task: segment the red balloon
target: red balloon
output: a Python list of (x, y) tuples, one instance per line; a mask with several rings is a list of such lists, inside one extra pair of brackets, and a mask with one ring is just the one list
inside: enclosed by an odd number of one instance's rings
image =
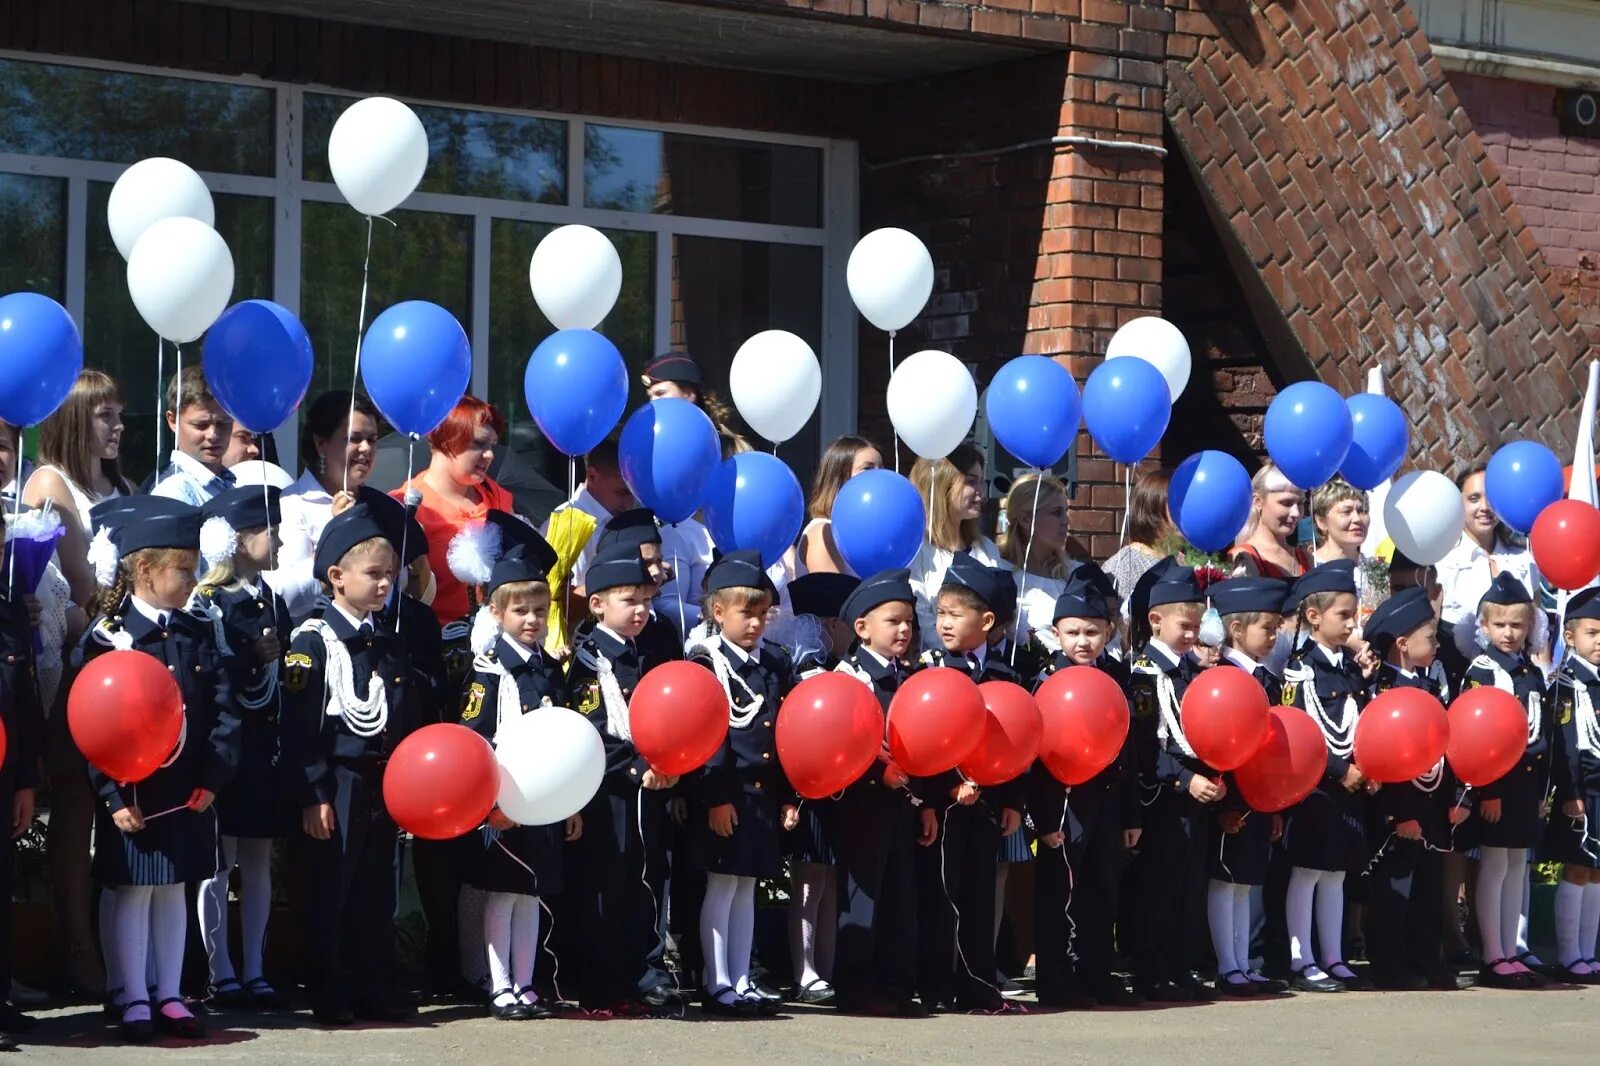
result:
[(1477, 787), (1489, 784), (1504, 776), (1517, 766), (1526, 751), (1528, 725), (1525, 708), (1515, 696), (1497, 688), (1484, 686), (1466, 690), (1452, 702), (1447, 712), (1449, 726), (1446, 758), (1453, 772), (1466, 784)]
[(965, 776), (979, 786), (995, 786), (1011, 781), (1027, 770), (1037, 756), (1043, 733), (1043, 718), (1033, 697), (1021, 686), (1006, 681), (990, 681), (977, 686), (985, 704), (985, 727), (979, 745), (957, 766)]
[(1267, 737), (1269, 704), (1264, 689), (1249, 672), (1236, 668), (1205, 669), (1191, 681), (1182, 699), (1180, 713), (1181, 728), (1196, 756), (1206, 764), (1220, 771), (1234, 770), (1250, 759)]
[(1114, 763), (1128, 734), (1130, 716), (1126, 694), (1112, 676), (1091, 666), (1072, 666), (1051, 675), (1034, 695), (1044, 724), (1038, 756), (1055, 778), (1068, 786), (1083, 784)]
[(1398, 687), (1381, 693), (1361, 713), (1355, 730), (1353, 755), (1356, 764), (1367, 778), (1382, 784), (1404, 783), (1431, 770), (1445, 754), (1449, 729), (1448, 717), (1441, 702), (1420, 688)]
[(382, 787), (385, 806), (396, 824), (416, 837), (429, 840), (449, 840), (481, 826), (495, 804), (499, 787), (499, 769), (489, 743), (472, 729), (455, 723), (436, 723), (422, 727), (402, 740), (396, 747), (384, 771)]
[(828, 671), (803, 680), (785, 698), (777, 716), (776, 741), (779, 760), (792, 786), (804, 798), (820, 799), (833, 795), (854, 782), (869, 768), (883, 747), (884, 713), (872, 689), (852, 675)]
[(973, 679), (958, 669), (939, 667), (915, 672), (903, 683), (891, 701), (888, 730), (892, 759), (901, 769), (912, 776), (931, 776), (951, 770), (968, 757), (983, 739), (986, 717), (983, 697)]
[(1268, 710), (1266, 738), (1255, 754), (1234, 771), (1234, 780), (1243, 798), (1253, 811), (1272, 813), (1287, 809), (1309, 796), (1325, 774), (1328, 755), (1326, 743), (1321, 731), (1308, 715), (1294, 708), (1273, 707)]
[(634, 747), (657, 773), (674, 777), (703, 767), (722, 745), (728, 730), (729, 705), (727, 696), (713, 672), (694, 662), (676, 661), (661, 664), (644, 675), (629, 701), (629, 719)]
[(183, 698), (172, 672), (156, 657), (134, 650), (117, 650), (101, 654), (88, 663), (74, 681), (67, 702), (68, 727), (75, 744), (88, 762), (117, 782), (137, 782), (151, 775), (173, 752), (181, 734), (184, 719)]
[(1529, 545), (1541, 573), (1555, 587), (1566, 590), (1585, 588), (1600, 572), (1600, 511), (1586, 502), (1564, 499), (1547, 506), (1536, 519), (1530, 532)]

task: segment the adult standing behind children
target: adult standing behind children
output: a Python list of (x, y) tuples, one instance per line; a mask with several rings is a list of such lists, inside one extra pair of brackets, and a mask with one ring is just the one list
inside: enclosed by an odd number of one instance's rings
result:
[(178, 500), (198, 508), (234, 485), (234, 476), (223, 464), (231, 443), (235, 423), (213, 396), (200, 366), (190, 366), (169, 380), (166, 396), (166, 424), (176, 443), (168, 465), (156, 476), (150, 490), (151, 494)]
[(839, 492), (848, 480), (858, 474), (883, 467), (882, 456), (877, 447), (862, 437), (842, 436), (831, 443), (824, 452), (815, 475), (808, 505), (808, 522), (801, 532), (797, 548), (796, 576), (811, 573), (854, 573), (839, 551), (831, 529), (831, 513)]
[(1119, 601), (1128, 602), (1137, 583), (1144, 573), (1171, 554), (1165, 547), (1177, 533), (1168, 509), (1168, 492), (1173, 471), (1166, 467), (1145, 472), (1133, 485), (1128, 512), (1127, 542), (1106, 560), (1103, 569), (1113, 582)]
[(1252, 506), (1249, 519), (1239, 542), (1229, 553), (1236, 575), (1252, 575), (1292, 581), (1306, 573), (1314, 564), (1310, 551), (1292, 544), (1304, 507), (1304, 495), (1275, 465), (1269, 463), (1258, 470), (1252, 479)]
[[(1480, 600), (1500, 573), (1508, 573), (1522, 584), (1531, 599), (1538, 599), (1541, 579), (1530, 550), (1513, 542), (1509, 529), (1499, 520), (1485, 490), (1485, 467), (1473, 467), (1458, 479), (1465, 513), (1465, 525), (1460, 541), (1437, 565), (1438, 578), (1444, 592), (1440, 612), (1442, 640), (1447, 638), (1463, 664), (1475, 658), (1484, 646), (1478, 635), (1477, 619)], [(1542, 611), (1536, 610), (1529, 642), (1531, 659), (1544, 665), (1549, 662), (1548, 626)]]
[(1069, 506), (1066, 488), (1057, 478), (1047, 474), (1027, 474), (1015, 481), (1002, 504), (1007, 526), (998, 543), (1004, 561), (1012, 567), (1019, 595), (1015, 641), (1023, 646), (1036, 636), (1050, 654), (1060, 650), (1053, 630), (1054, 608), (1074, 565), (1068, 551), (1069, 525)]
[(734, 414), (726, 402), (706, 386), (704, 372), (698, 363), (685, 352), (669, 352), (648, 363), (641, 378), (650, 399), (675, 398), (687, 400), (701, 408), (712, 422), (718, 434), (724, 458), (751, 450), (751, 446), (737, 431)]
[(915, 599), (921, 649), (929, 650), (942, 648), (936, 628), (936, 603), (948, 569), (957, 552), (965, 551), (984, 566), (1005, 566), (997, 544), (982, 533), (980, 523), (985, 497), (985, 465), (982, 453), (970, 443), (964, 442), (945, 458), (937, 460), (918, 459), (909, 475), (922, 499), (927, 516), (927, 536), (908, 568)]

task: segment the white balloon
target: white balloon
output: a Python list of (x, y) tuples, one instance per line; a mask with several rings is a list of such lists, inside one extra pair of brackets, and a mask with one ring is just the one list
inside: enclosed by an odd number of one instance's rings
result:
[(395, 99), (380, 96), (365, 98), (351, 105), (336, 120), (328, 142), (328, 162), (334, 181), (348, 202), (363, 215), (383, 215), (394, 209), (415, 191), (426, 169), (429, 153), (429, 140), (420, 119), (410, 107)]
[(893, 372), (887, 391), (887, 409), (896, 432), (918, 456), (931, 460), (945, 457), (966, 438), (971, 430), (977, 410), (977, 390), (970, 371), (950, 354), (933, 350), (923, 350), (906, 357)]
[(249, 460), (239, 463), (230, 468), (234, 476), (235, 487), (267, 486), (285, 490), (293, 486), (295, 478), (279, 465), (263, 460)]
[(623, 278), (620, 257), (610, 240), (598, 230), (584, 225), (564, 225), (552, 231), (542, 239), (532, 255), (529, 268), (529, 281), (536, 304), (557, 329), (596, 329), (613, 307), (619, 295)]
[[(499, 726), (495, 742), (496, 758), (501, 771), (497, 805), (508, 818), (521, 825), (554, 825), (581, 811), (599, 789), (605, 770), (605, 751), (598, 731), (584, 716), (565, 708), (539, 707)], [(493, 691), (485, 700), (484, 713), (495, 713)]]
[(230, 251), (222, 237), (202, 221), (182, 216), (160, 220), (147, 228), (136, 243), (127, 262), (128, 289), (134, 305), (149, 326), (163, 338), (181, 344), (196, 340), (213, 324), (227, 306), (234, 286), (234, 266)]
[(794, 334), (780, 330), (767, 330), (750, 337), (735, 354), (729, 370), (729, 385), (732, 398), (740, 414), (753, 430), (769, 441), (780, 443), (793, 437), (802, 429), (817, 407), (821, 388), (821, 371), (816, 355), (806, 342)]
[(107, 206), (107, 222), (114, 244), (126, 261), (138, 239), (151, 224), (166, 218), (182, 216), (195, 219), (210, 227), (215, 223), (214, 204), (209, 190), (198, 174), (189, 166), (177, 160), (164, 157), (152, 157), (137, 162), (124, 171), (112, 187)]
[(1390, 489), (1383, 508), (1385, 526), (1398, 551), (1419, 565), (1435, 566), (1460, 540), (1464, 525), (1464, 509), (1460, 490), (1447, 476), (1435, 471), (1413, 471), (1396, 480)]
[(847, 284), (853, 300), (861, 314), (881, 330), (894, 331), (904, 328), (922, 311), (930, 296), (934, 280), (934, 267), (930, 253), (920, 239), (901, 228), (883, 228), (871, 232), (860, 239), (850, 255), (847, 266)]
[(1192, 358), (1189, 346), (1181, 331), (1169, 322), (1159, 317), (1147, 316), (1133, 319), (1117, 330), (1108, 345), (1105, 359), (1131, 355), (1150, 363), (1160, 370), (1168, 385), (1171, 397), (1175, 402), (1188, 383), (1191, 374)]

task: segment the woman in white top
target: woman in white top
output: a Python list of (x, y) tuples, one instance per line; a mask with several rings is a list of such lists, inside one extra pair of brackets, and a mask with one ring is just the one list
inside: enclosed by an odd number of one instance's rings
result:
[(841, 573), (855, 575), (838, 550), (831, 531), (831, 512), (839, 491), (849, 479), (860, 473), (883, 467), (882, 453), (870, 442), (860, 437), (847, 435), (834, 440), (823, 453), (814, 479), (808, 507), (809, 520), (800, 535), (796, 551), (795, 577), (810, 573)]
[[(1530, 550), (1512, 542), (1510, 531), (1499, 520), (1486, 495), (1484, 467), (1478, 465), (1458, 479), (1465, 512), (1465, 525), (1460, 542), (1436, 566), (1442, 593), (1440, 619), (1451, 627), (1456, 649), (1467, 662), (1481, 653), (1476, 622), (1479, 602), (1493, 580), (1500, 572), (1509, 572), (1525, 586), (1537, 605), (1540, 598), (1541, 579)], [(1543, 610), (1537, 610), (1529, 643), (1530, 658), (1544, 666), (1549, 663), (1550, 645), (1548, 620)]]
[(1054, 607), (1073, 565), (1067, 546), (1069, 535), (1069, 511), (1066, 487), (1050, 474), (1026, 474), (1014, 482), (1003, 503), (1005, 530), (998, 541), (1002, 558), (1013, 567), (1019, 595), (1016, 641), (1022, 645), (1035, 638), (1053, 653), (1061, 649), (1053, 631)]
[(928, 535), (910, 565), (910, 583), (915, 596), (921, 646), (928, 651), (941, 647), (936, 628), (936, 600), (955, 552), (968, 551), (975, 560), (989, 566), (1005, 566), (997, 545), (981, 533), (980, 522), (985, 496), (985, 471), (983, 455), (970, 443), (962, 443), (946, 458), (934, 461), (918, 458), (909, 475), (923, 500), (928, 522)]
[(264, 577), (283, 598), (296, 624), (311, 614), (319, 588), (311, 570), (316, 544), (327, 521), (354, 503), (357, 490), (368, 480), (373, 468), (378, 437), (378, 412), (364, 396), (356, 396), (352, 412), (351, 392), (338, 390), (323, 393), (307, 408), (301, 433), (300, 458), (305, 468), (301, 477), (281, 495), (281, 541), (277, 569)]

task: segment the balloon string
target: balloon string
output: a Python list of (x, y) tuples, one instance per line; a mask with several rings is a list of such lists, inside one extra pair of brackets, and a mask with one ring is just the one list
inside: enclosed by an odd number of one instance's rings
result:
[(161, 336), (157, 333), (157, 373), (156, 377), (157, 401), (155, 408), (155, 468), (156, 474), (155, 487), (159, 487), (162, 473), (161, 451), (162, 441), (162, 429), (164, 421), (164, 344)]
[[(17, 549), (12, 545), (8, 545), (7, 550), (9, 574), (8, 579), (8, 588), (11, 595), (18, 602), (22, 602), (18, 595), (15, 576)], [(20, 520), (22, 505), (23, 488), (20, 477), (20, 462), (17, 489), (14, 495), (11, 533), (13, 542), (17, 539), (15, 535), (15, 523)], [(37, 627), (29, 627), (37, 634)], [(21, 433), (19, 428), (18, 435), (20, 440)]]
[(1024, 601), (1029, 559), (1037, 525), (1037, 514), (1044, 473), (1041, 467), (1036, 475), (1035, 489), (1019, 581), (1017, 610), (1013, 623), (1014, 629), (1010, 649), (1009, 665), (1015, 667), (1017, 649), (1025, 616), (1025, 605)]
[(1125, 498), (1122, 519), (1119, 547), (1126, 546), (1128, 538), (1131, 506), (1131, 467), (1125, 466), (1124, 473)]
[[(347, 448), (348, 436), (356, 408), (356, 394), (359, 382), (360, 362), (368, 298), (373, 225), (373, 217), (369, 214), (366, 218), (367, 226), (366, 239), (358, 317), (358, 327), (355, 345), (355, 355), (352, 375), (351, 400), (346, 422)], [(348, 491), (349, 462), (347, 452), (345, 457), (342, 490)], [(410, 466), (408, 461), (408, 478), (410, 473)]]
[(954, 937), (957, 957), (968, 977), (990, 989), (999, 997), (1001, 993), (999, 989), (989, 981), (973, 972), (966, 958), (960, 942), (960, 926), (961, 916), (959, 908), (949, 889), (946, 872), (947, 868), (946, 843), (948, 836), (947, 830), (950, 813), (960, 805), (958, 801), (953, 801), (945, 810), (942, 816), (939, 837), (941, 885), (947, 902), (954, 917)]
[[(687, 641), (689, 637), (686, 624), (686, 618), (684, 606), (684, 594), (687, 586), (679, 574), (678, 559), (676, 553), (677, 541), (675, 537), (672, 552), (672, 564), (673, 580), (675, 587), (677, 607), (680, 621), (680, 640)], [(678, 524), (674, 523), (672, 527), (676, 533)]]
[[(403, 611), (401, 607), (405, 593), (404, 585), (409, 579), (409, 572), (405, 560), (408, 534), (414, 509), (408, 502), (403, 502), (405, 516), (402, 526), (402, 535), (400, 547), (399, 574), (393, 594), (395, 606), (395, 635), (400, 635)], [(418, 439), (418, 434), (409, 434), (407, 457), (408, 489), (406, 495), (410, 496), (410, 472), (413, 467), (415, 443)]]
[[(888, 333), (888, 359), (889, 379), (891, 383), (895, 367), (894, 358), (894, 342), (896, 331), (891, 329)], [(894, 468), (896, 474), (900, 473), (900, 441), (897, 433), (891, 430)]]
[[(559, 957), (549, 945), (553, 936), (554, 916), (550, 909), (544, 902), (541, 894), (533, 897), (547, 917), (546, 930), (541, 948), (552, 959), (551, 983), (558, 1003), (564, 1001), (564, 997), (559, 987)], [(533, 877), (535, 886), (538, 884), (537, 874), (529, 865), (507, 848), (497, 834), (495, 841), (496, 846), (509, 858)]]
[(1070, 796), (1071, 786), (1067, 786), (1063, 800), (1063, 809), (1058, 829), (1063, 838), (1061, 847), (1067, 878), (1067, 891), (1063, 909), (1063, 914), (1067, 924), (1067, 959), (1075, 964), (1078, 960), (1074, 947), (1076, 936), (1076, 924), (1070, 912), (1070, 906), (1075, 887), (1075, 877), (1070, 861), (1066, 837), (1066, 824), (1070, 807)]
[[(659, 949), (665, 954), (666, 944), (666, 932), (662, 927), (661, 903), (648, 879), (648, 845), (646, 840), (643, 816), (643, 799), (644, 789), (640, 788), (637, 793), (636, 812), (641, 848), (641, 883), (647, 890), (651, 898), (654, 917), (653, 928), (657, 936)], [(676, 992), (677, 988), (677, 978), (668, 971)]]
[[(182, 383), (183, 365), (181, 344), (174, 344), (176, 362), (174, 378), (175, 388), (175, 401), (173, 413), (175, 425), (181, 424), (183, 406)], [(174, 452), (182, 451), (179, 445), (179, 430), (175, 430), (174, 443)]]

